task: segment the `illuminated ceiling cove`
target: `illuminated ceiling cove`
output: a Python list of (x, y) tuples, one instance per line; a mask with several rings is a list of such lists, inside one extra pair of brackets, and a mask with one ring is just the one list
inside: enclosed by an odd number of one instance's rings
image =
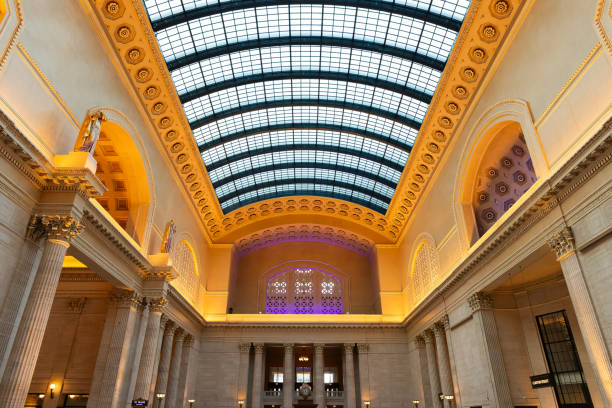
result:
[(351, 0), (303, 1), (238, 0), (234, 1), (192, 0), (144, 0), (154, 32), (220, 203), (225, 213), (249, 204), (270, 198), (295, 195), (312, 195), (343, 199), (385, 214), (416, 138), (469, 5), (469, 0)]

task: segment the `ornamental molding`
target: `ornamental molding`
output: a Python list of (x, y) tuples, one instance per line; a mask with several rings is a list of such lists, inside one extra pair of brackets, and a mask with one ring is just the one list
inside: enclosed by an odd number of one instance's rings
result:
[(225, 328), (256, 329), (263, 329), (296, 330), (312, 330), (321, 329), (325, 330), (334, 329), (402, 329), (406, 326), (397, 323), (350, 323), (328, 322), (297, 323), (285, 322), (282, 323), (268, 322), (205, 322), (206, 329)]
[(260, 222), (273, 225), (277, 217), (302, 215), (321, 216), (320, 223), (336, 225), (340, 219), (353, 229), (357, 227), (371, 231), (375, 243), (395, 243), (399, 238), (419, 198), (459, 124), (463, 120), (469, 104), (479, 88), (524, 0), (473, 0), (463, 23), (432, 102), (387, 213), (382, 215), (359, 205), (336, 199), (305, 196), (276, 198), (260, 202), (223, 214), (197, 147), (141, 0), (89, 0), (100, 25), (111, 44), (139, 99), (165, 148), (167, 154), (190, 196), (213, 243), (224, 243), (230, 234), (239, 235), (244, 227)]
[(403, 322), (404, 326), (416, 316), (441, 298), (453, 291), (483, 266), (487, 264), (510, 245), (521, 238), (535, 225), (570, 197), (573, 193), (606, 168), (612, 160), (612, 118), (609, 118), (595, 135), (587, 142), (562, 166), (547, 180), (539, 185), (527, 200), (513, 209), (506, 222), (497, 228), (493, 229), (491, 235), (477, 244), (468, 257), (464, 259), (446, 279), (411, 312)]
[(235, 243), (238, 256), (241, 257), (249, 253), (268, 246), (285, 242), (308, 241), (328, 243), (345, 248), (364, 256), (369, 257), (374, 246), (373, 241), (345, 229), (326, 225), (308, 224), (286, 224), (281, 226), (261, 230), (243, 237)]
[(18, 37), (22, 29), (24, 20), (21, 2), (21, 0), (13, 0), (15, 1), (6, 0), (8, 7), (8, 15), (5, 16), (6, 22), (4, 26), (0, 31), (0, 41), (3, 45), (3, 49), (0, 56), (0, 72), (4, 67), (6, 62), (11, 51), (15, 46)]

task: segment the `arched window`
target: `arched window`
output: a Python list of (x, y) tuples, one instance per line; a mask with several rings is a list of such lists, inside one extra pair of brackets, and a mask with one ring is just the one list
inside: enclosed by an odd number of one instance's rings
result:
[(413, 267), (413, 277), (412, 281), (415, 301), (419, 301), (431, 290), (438, 280), (438, 262), (436, 248), (430, 242), (423, 242), (416, 251)]
[(174, 247), (171, 253), (171, 257), (172, 263), (176, 270), (178, 275), (176, 279), (172, 281), (172, 285), (191, 303), (195, 303), (198, 291), (198, 279), (195, 262), (191, 248), (187, 242), (182, 240)]
[(517, 122), (513, 122), (499, 130), (490, 144), (485, 153), (476, 174), (477, 179), (474, 187), (473, 206), (478, 234), (482, 236), (533, 184), (537, 180), (532, 161), (520, 126)]
[(266, 290), (265, 309), (266, 313), (283, 314), (339, 314), (343, 312), (342, 288), (342, 281), (329, 273), (320, 270), (309, 268), (292, 268), (270, 278), (266, 284)]

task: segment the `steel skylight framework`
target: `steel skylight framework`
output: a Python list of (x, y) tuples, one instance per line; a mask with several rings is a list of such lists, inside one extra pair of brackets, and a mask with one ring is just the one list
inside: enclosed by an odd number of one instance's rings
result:
[(384, 214), (391, 200), (469, 5), (469, 0), (232, 0), (144, 0), (157, 39), (224, 213), (248, 204), (269, 198), (293, 195), (312, 195), (332, 197), (354, 202)]

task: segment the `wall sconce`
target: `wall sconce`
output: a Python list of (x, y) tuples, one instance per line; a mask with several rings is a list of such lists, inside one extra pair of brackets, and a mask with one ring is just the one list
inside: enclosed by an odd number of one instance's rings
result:
[(38, 397), (40, 399), (44, 399), (45, 398), (45, 394), (39, 394)]
[(370, 408), (370, 401), (364, 401), (364, 407), (366, 408)]
[(307, 356), (300, 356), (298, 359), (298, 361), (302, 362), (306, 362), (310, 360), (309, 359)]
[(414, 404), (415, 408), (418, 408), (420, 403), (420, 400), (413, 400), (412, 403)]
[(446, 395), (445, 394), (444, 399), (449, 400), (454, 400), (454, 396), (452, 395)]
[(190, 399), (188, 400), (189, 404), (189, 407), (192, 408), (193, 408), (193, 403), (194, 405), (195, 401), (194, 399)]
[(245, 401), (243, 400), (238, 400), (238, 404), (240, 408), (242, 408), (244, 405)]
[(156, 395), (156, 396), (158, 400), (158, 406), (161, 406), (161, 402), (165, 397), (165, 393), (159, 393), (157, 394)]
[(52, 383), (49, 385), (50, 393), (50, 398), (53, 399), (54, 397), (54, 391), (56, 387), (56, 384)]

